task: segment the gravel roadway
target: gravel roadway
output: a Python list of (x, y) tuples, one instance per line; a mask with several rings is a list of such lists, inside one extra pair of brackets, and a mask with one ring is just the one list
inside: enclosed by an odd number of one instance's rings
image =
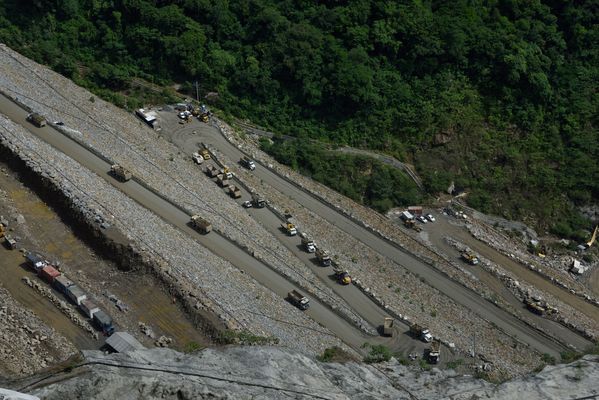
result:
[[(358, 239), (367, 246), (414, 273), (424, 278), (426, 282), (458, 303), (470, 309), (485, 319), (542, 353), (547, 353), (557, 356), (565, 347), (531, 327), (514, 316), (483, 299), (476, 293), (455, 282), (429, 265), (424, 263), (346, 217), (333, 208), (289, 182), (282, 177), (262, 165), (258, 164), (254, 174), (265, 182), (285, 194), (339, 228)], [(173, 142), (186, 152), (191, 154), (197, 147), (197, 142), (201, 141), (216, 148), (232, 160), (239, 160), (244, 154), (227, 140), (215, 127), (199, 123), (194, 123), (172, 137)], [(190, 131), (194, 130), (198, 133), (190, 138)]]

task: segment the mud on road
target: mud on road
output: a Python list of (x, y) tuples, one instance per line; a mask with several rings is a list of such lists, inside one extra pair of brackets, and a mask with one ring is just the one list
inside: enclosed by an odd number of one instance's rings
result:
[[(139, 321), (150, 327), (156, 339), (163, 335), (174, 339), (171, 347), (184, 351), (192, 342), (203, 346), (209, 344), (209, 339), (197, 330), (173, 298), (165, 292), (160, 284), (152, 275), (146, 274), (137, 269), (133, 272), (120, 271), (115, 264), (100, 257), (88, 244), (79, 238), (80, 234), (67, 223), (69, 219), (66, 211), (53, 209), (29, 187), (20, 182), (22, 178), (5, 164), (0, 162), (0, 213), (9, 223), (9, 234), (20, 239), (17, 249), (25, 249), (43, 254), (47, 259), (59, 261), (61, 270), (93, 297), (95, 301), (112, 316), (119, 330), (125, 330), (132, 334), (147, 347), (153, 347), (156, 340), (140, 332)], [(36, 314), (40, 319), (63, 335), (79, 349), (97, 349), (103, 345), (103, 338), (94, 341), (91, 335), (75, 325), (50, 302), (21, 281), (24, 276), (42, 283), (25, 264), (22, 252), (1, 247), (0, 252), (0, 285), (4, 286), (19, 303)], [(121, 301), (125, 312), (116, 307), (115, 298)]]

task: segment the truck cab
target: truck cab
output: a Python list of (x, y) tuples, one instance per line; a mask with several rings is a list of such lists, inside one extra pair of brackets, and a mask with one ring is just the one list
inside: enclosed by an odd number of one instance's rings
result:
[(288, 299), (290, 302), (301, 310), (307, 310), (309, 307), (309, 299), (301, 294), (295, 290), (292, 290), (292, 291), (288, 293)]
[(293, 223), (289, 222), (281, 223), (282, 227), (289, 236), (295, 236), (297, 233), (297, 229)]
[(266, 201), (263, 197), (256, 193), (252, 193), (252, 201), (255, 207), (260, 208), (264, 208), (266, 205)]
[(337, 279), (338, 283), (342, 284), (343, 285), (348, 285), (352, 283), (351, 277), (348, 272), (348, 271), (341, 269), (335, 269), (334, 271), (336, 279)]
[(331, 265), (331, 260), (330, 256), (326, 250), (322, 249), (317, 249), (315, 253), (317, 258), (321, 264), (323, 266), (327, 267)]
[(255, 163), (253, 160), (246, 156), (244, 156), (244, 157), (240, 159), (240, 164), (246, 168), (252, 171), (255, 170)]
[(301, 234), (301, 242), (303, 247), (305, 248), (308, 253), (314, 253), (316, 250), (315, 244), (313, 240), (306, 235), (305, 234)]

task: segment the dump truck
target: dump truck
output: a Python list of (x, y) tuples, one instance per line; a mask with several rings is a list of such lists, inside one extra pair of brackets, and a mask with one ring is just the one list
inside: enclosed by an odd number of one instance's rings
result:
[(252, 171), (255, 170), (255, 163), (252, 159), (247, 156), (245, 156), (241, 158), (239, 162), (242, 166)]
[(385, 317), (384, 319), (383, 326), (383, 335), (386, 336), (393, 336), (394, 319), (389, 317)]
[(208, 165), (205, 170), (205, 173), (211, 178), (212, 178), (216, 177), (219, 173), (218, 169), (212, 165)]
[(231, 179), (233, 178), (233, 174), (232, 173), (228, 167), (224, 166), (219, 172), (224, 175), (225, 175), (227, 179)]
[(229, 189), (229, 193), (231, 197), (236, 198), (240, 198), (241, 196), (241, 191), (239, 187), (235, 186), (230, 186)]
[(218, 174), (217, 177), (217, 184), (222, 187), (228, 187), (230, 183), (229, 178), (227, 178), (227, 176), (223, 174)]
[(428, 357), (429, 362), (433, 364), (437, 364), (440, 359), (441, 343), (439, 339), (432, 341), (431, 346), (429, 350)]
[(29, 113), (27, 117), (27, 121), (39, 128), (46, 126), (47, 122), (45, 118), (41, 114), (37, 113)]
[(468, 251), (465, 251), (461, 253), (461, 258), (468, 263), (472, 265), (476, 265), (479, 263), (479, 259), (473, 253)]
[(422, 231), (422, 228), (418, 225), (416, 224), (416, 220), (414, 219), (407, 219), (409, 220), (405, 220), (404, 223), (405, 226), (418, 232)]
[(260, 195), (256, 193), (252, 193), (252, 201), (255, 207), (260, 208), (261, 208), (265, 207), (267, 203), (265, 199)]
[(331, 265), (331, 260), (330, 256), (326, 250), (322, 249), (317, 249), (315, 253), (318, 260), (321, 264), (322, 265), (326, 267)]
[(301, 236), (301, 241), (302, 245), (306, 250), (309, 253), (314, 253), (316, 249), (314, 241), (309, 237), (306, 234), (302, 233)]
[(284, 223), (281, 224), (282, 227), (289, 236), (293, 236), (297, 234), (297, 229), (294, 223), (293, 223), (288, 220)]
[(351, 277), (348, 272), (348, 271), (336, 267), (334, 270), (335, 277), (338, 283), (342, 284), (343, 285), (348, 285), (352, 283)]
[(209, 150), (205, 148), (199, 150), (200, 155), (205, 159), (203, 160), (207, 160), (211, 158), (211, 156)]
[(16, 249), (17, 245), (17, 241), (15, 239), (8, 235), (5, 235), (4, 237), (5, 245), (8, 249), (12, 250)]
[(132, 177), (132, 175), (130, 171), (122, 166), (118, 164), (115, 164), (111, 166), (111, 170), (110, 171), (112, 175), (121, 181), (125, 182), (130, 180)]
[(201, 233), (205, 234), (209, 233), (212, 229), (211, 223), (206, 220), (200, 216), (199, 215), (195, 215), (191, 217), (191, 223), (192, 227)]
[(292, 291), (288, 293), (288, 299), (290, 303), (302, 310), (305, 310), (309, 308), (309, 299), (301, 294), (295, 290), (292, 290)]
[(417, 324), (414, 324), (410, 326), (410, 333), (415, 337), (417, 337), (424, 341), (428, 343), (432, 341), (433, 338), (428, 328), (424, 328)]
[(196, 152), (192, 154), (192, 160), (197, 164), (202, 164), (204, 160), (203, 156), (198, 152)]

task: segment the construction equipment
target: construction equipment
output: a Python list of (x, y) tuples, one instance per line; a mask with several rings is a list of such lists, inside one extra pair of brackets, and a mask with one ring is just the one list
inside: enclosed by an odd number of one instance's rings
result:
[(384, 319), (383, 328), (383, 332), (382, 332), (384, 336), (393, 336), (394, 319), (389, 317), (385, 317)]
[(347, 285), (351, 284), (352, 280), (351, 277), (347, 271), (337, 267), (334, 270), (335, 277), (337, 280), (337, 282), (343, 285)]
[(295, 236), (297, 233), (297, 229), (295, 225), (292, 221), (293, 220), (288, 219), (286, 222), (281, 224), (282, 227), (286, 232), (289, 236)]
[(208, 165), (205, 170), (205, 173), (211, 178), (212, 178), (216, 177), (219, 173), (218, 169), (212, 165)]
[(409, 332), (415, 337), (419, 338), (425, 342), (429, 343), (433, 340), (433, 336), (431, 335), (429, 330), (428, 328), (424, 328), (418, 324), (414, 324), (410, 326)]
[(441, 343), (439, 339), (432, 341), (431, 346), (428, 355), (428, 359), (430, 363), (435, 364), (439, 363), (440, 357)]
[(318, 248), (315, 253), (318, 260), (321, 264), (323, 266), (327, 267), (331, 265), (331, 260), (330, 256), (326, 250)]
[(586, 243), (586, 248), (587, 248), (591, 247), (594, 243), (596, 239), (598, 232), (599, 226), (598, 224), (595, 228), (591, 238), (589, 242)]
[(233, 178), (233, 174), (232, 173), (228, 167), (224, 166), (219, 172), (224, 175), (225, 175), (227, 179), (231, 179)]
[(8, 235), (4, 235), (5, 244), (8, 249), (12, 250), (16, 249), (17, 245), (17, 243), (15, 239)]
[(477, 265), (479, 262), (478, 256), (477, 258), (472, 252), (468, 251), (465, 251), (461, 253), (461, 258), (468, 263), (472, 265)]
[(253, 160), (246, 156), (245, 156), (241, 158), (239, 162), (242, 166), (252, 171), (255, 170), (255, 164)]
[(122, 166), (118, 164), (115, 164), (111, 166), (111, 170), (110, 171), (112, 175), (121, 181), (125, 182), (130, 180), (132, 177), (132, 175), (130, 171)]
[(288, 298), (289, 302), (302, 310), (305, 310), (309, 308), (309, 299), (301, 294), (295, 290), (292, 290), (292, 291), (288, 293)]
[(260, 195), (256, 193), (252, 193), (252, 201), (255, 207), (260, 208), (261, 208), (265, 207), (267, 203), (265, 199)]
[(202, 164), (204, 160), (203, 156), (197, 152), (196, 152), (192, 154), (192, 160), (197, 164)]
[(302, 245), (306, 250), (309, 253), (314, 253), (316, 250), (315, 244), (313, 240), (306, 235), (305, 233), (301, 233), (300, 235), (301, 237), (301, 241)]
[(229, 189), (229, 193), (231, 197), (236, 198), (240, 198), (241, 196), (241, 191), (239, 187), (235, 186), (230, 186)]
[(222, 187), (226, 187), (229, 186), (229, 180), (225, 174), (218, 174), (217, 177), (217, 184)]
[(209, 160), (211, 157), (209, 150), (205, 148), (199, 150), (200, 154), (204, 159), (205, 160)]
[(212, 230), (212, 226), (211, 223), (206, 220), (198, 215), (195, 215), (191, 217), (191, 223), (192, 227), (198, 231), (203, 234), (207, 234), (208, 233)]
[(41, 114), (37, 113), (29, 113), (27, 117), (27, 121), (30, 122), (34, 125), (39, 128), (46, 126), (47, 122), (46, 120)]
[(422, 228), (418, 225), (416, 223), (415, 219), (408, 219), (403, 221), (405, 226), (418, 232), (422, 231)]

